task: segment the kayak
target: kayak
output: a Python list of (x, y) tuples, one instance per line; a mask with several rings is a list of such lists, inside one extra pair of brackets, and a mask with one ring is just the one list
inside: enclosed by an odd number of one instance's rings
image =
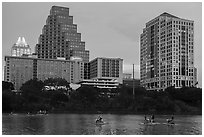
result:
[(163, 124), (171, 126), (175, 125), (177, 125), (173, 122), (169, 123), (163, 123)]
[(143, 123), (141, 124), (148, 125), (156, 125), (161, 123), (151, 122), (147, 122), (149, 123)]
[(109, 123), (107, 122), (100, 121), (102, 122), (100, 122), (98, 121), (94, 123), (97, 125), (104, 125)]
[(96, 125), (104, 125), (106, 123), (104, 122), (96, 122)]
[(175, 125), (175, 123), (171, 122), (173, 123), (167, 123), (167, 125)]

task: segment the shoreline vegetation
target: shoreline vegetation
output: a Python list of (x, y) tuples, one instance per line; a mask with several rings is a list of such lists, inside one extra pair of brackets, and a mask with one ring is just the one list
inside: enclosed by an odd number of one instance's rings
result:
[[(50, 111), (46, 113), (49, 114), (101, 114), (99, 115), (106, 114), (121, 115), (152, 115), (150, 114), (159, 115), (185, 115), (183, 116), (187, 115), (185, 116), (190, 115), (202, 115), (202, 111), (201, 113), (188, 112), (184, 113), (161, 113), (155, 112), (157, 113), (152, 113), (134, 112), (118, 111), (105, 111), (101, 112), (93, 111), (65, 111), (61, 110), (59, 111)], [(24, 114), (31, 115), (35, 115), (39, 114), (37, 112), (35, 113), (31, 113), (27, 114), (29, 113), (25, 111), (16, 111), (14, 112), (2, 112), (2, 114), (5, 114), (12, 115), (11, 113), (15, 114), (13, 115), (18, 114)]]
[[(194, 87), (185, 87), (178, 89), (171, 87), (168, 88), (164, 91), (148, 91), (141, 87), (135, 87), (135, 95), (133, 98), (132, 88), (121, 85), (119, 88), (110, 90), (106, 89), (100, 89), (92, 87), (87, 86), (83, 86), (77, 89), (78, 90), (73, 90), (69, 87), (69, 83), (64, 79), (57, 78), (53, 79), (50, 78), (44, 81), (40, 81), (36, 79), (30, 80), (26, 82), (22, 85), (20, 94), (11, 91), (14, 90), (12, 83), (3, 81), (2, 84), (2, 113), (22, 113), (37, 114), (40, 110), (55, 114), (59, 113), (70, 114), (129, 114), (148, 115), (152, 114), (159, 115), (202, 115), (202, 89)], [(45, 90), (44, 86), (61, 87), (67, 87), (65, 88), (52, 88)]]

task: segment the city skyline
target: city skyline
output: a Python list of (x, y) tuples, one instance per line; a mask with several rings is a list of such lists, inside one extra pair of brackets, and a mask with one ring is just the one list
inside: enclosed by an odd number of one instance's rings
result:
[[(202, 87), (202, 63), (199, 59), (199, 56), (202, 56), (201, 44), (202, 38), (201, 36), (202, 32), (202, 22), (201, 9), (202, 11), (201, 3), (137, 3), (67, 3), (6, 3), (4, 2), (2, 6), (3, 10), (2, 17), (3, 28), (2, 31), (2, 52), (3, 50), (2, 57), (6, 55), (10, 55), (10, 50), (12, 46), (16, 41), (18, 37), (25, 37), (33, 52), (38, 40), (39, 35), (41, 34), (42, 28), (46, 21), (47, 16), (52, 5), (67, 7), (70, 9), (70, 15), (74, 16), (74, 23), (78, 24), (78, 29), (82, 36), (82, 40), (86, 42), (86, 47), (90, 52), (90, 60), (91, 60), (97, 57), (118, 57), (124, 59), (124, 72), (132, 73), (132, 63), (136, 65), (135, 70), (136, 74), (136, 78), (139, 78), (139, 60), (140, 34), (146, 22), (163, 13), (163, 12), (167, 12), (173, 15), (187, 19), (194, 20), (195, 24), (195, 42), (194, 46), (195, 58), (195, 66), (198, 70), (198, 75), (199, 87)], [(144, 9), (148, 7), (154, 9), (146, 11), (145, 16), (144, 14), (140, 15)], [(27, 12), (23, 9), (30, 9)], [(39, 9), (36, 11), (36, 6)]]

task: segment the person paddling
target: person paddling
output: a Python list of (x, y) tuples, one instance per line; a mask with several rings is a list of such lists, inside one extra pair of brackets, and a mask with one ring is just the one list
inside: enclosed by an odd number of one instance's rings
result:
[(98, 116), (97, 120), (96, 118), (96, 123), (100, 122), (101, 124), (103, 122), (103, 118), (100, 116)]
[(174, 117), (172, 114), (171, 119), (167, 119), (167, 123), (171, 123), (169, 124), (173, 123)]
[(155, 122), (154, 119), (154, 114), (152, 114), (151, 118), (151, 122), (154, 123)]
[(145, 123), (148, 123), (149, 122), (149, 118), (146, 117), (146, 114), (144, 117)]
[(146, 122), (147, 121), (146, 114), (144, 117)]
[(153, 120), (152, 121), (152, 117), (154, 119), (154, 116), (151, 116), (151, 118), (146, 117), (146, 115), (144, 116), (145, 122), (146, 123), (151, 123), (155, 121)]

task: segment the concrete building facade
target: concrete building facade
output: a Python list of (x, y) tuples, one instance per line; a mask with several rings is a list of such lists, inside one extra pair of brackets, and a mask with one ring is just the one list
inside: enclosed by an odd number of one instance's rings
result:
[(185, 86), (191, 86), (195, 83), (194, 76), (194, 21), (180, 18), (165, 12), (162, 14), (146, 23), (146, 27), (143, 30), (143, 32), (140, 37), (140, 70), (141, 86), (142, 86), (149, 90), (163, 90), (168, 87), (173, 86), (179, 88)]
[(116, 79), (121, 85), (123, 81), (122, 82), (123, 76), (123, 60), (119, 58), (103, 58), (97, 57), (99, 58), (94, 59), (89, 63), (90, 65), (90, 79), (97, 79), (101, 78), (106, 79)]
[(37, 78), (38, 79), (43, 81), (48, 78), (62, 78), (66, 79), (69, 83), (78, 83), (78, 82), (83, 80), (84, 78), (84, 71), (83, 73), (84, 67), (84, 62), (77, 60), (54, 59), (43, 59), (28, 57), (23, 57), (5, 56), (5, 66), (4, 81), (8, 81), (13, 83), (16, 90), (19, 90), (22, 85), (22, 84), (31, 79)]
[(118, 87), (119, 86), (119, 82), (117, 80), (113, 79), (109, 79), (105, 78), (106, 79), (102, 78), (97, 78), (99, 79), (84, 79), (84, 80), (79, 82), (79, 84), (81, 84), (83, 86), (89, 86), (96, 87), (102, 89), (114, 89)]
[(7, 56), (5, 56), (5, 60), (4, 77), (4, 81), (12, 82), (14, 85), (14, 87), (17, 91), (22, 85), (22, 84), (29, 80), (33, 78), (34, 73), (33, 66), (33, 60), (31, 59), (24, 59), (24, 57)]
[(198, 82), (197, 77), (197, 69), (198, 68), (194, 67), (194, 86), (198, 87), (197, 86)]

